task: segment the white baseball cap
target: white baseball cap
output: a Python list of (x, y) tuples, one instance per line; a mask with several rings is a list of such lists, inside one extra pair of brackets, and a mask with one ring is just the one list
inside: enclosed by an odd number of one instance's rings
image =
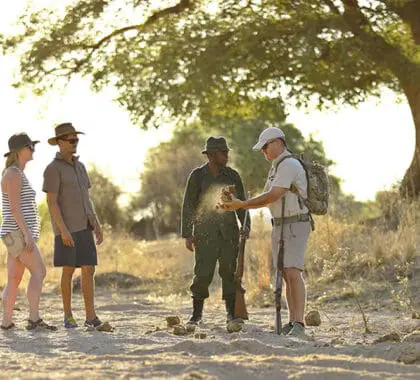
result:
[(285, 139), (285, 135), (283, 131), (278, 128), (274, 127), (269, 127), (262, 131), (259, 137), (258, 143), (253, 146), (253, 150), (257, 151), (262, 149), (262, 148), (266, 143), (279, 138), (284, 140)]

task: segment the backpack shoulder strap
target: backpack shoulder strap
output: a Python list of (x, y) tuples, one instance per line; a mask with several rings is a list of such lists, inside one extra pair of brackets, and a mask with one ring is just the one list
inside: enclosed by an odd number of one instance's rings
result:
[(286, 156), (281, 159), (276, 165), (275, 167), (275, 171), (274, 174), (276, 173), (279, 166), (284, 160), (291, 158), (298, 160), (300, 163), (300, 160), (298, 156), (294, 154), (293, 154)]
[[(298, 198), (299, 205), (302, 210), (304, 203), (304, 199), (300, 194), (298, 190), (294, 184), (292, 184), (290, 188), (290, 189), (294, 195), (295, 194)], [(292, 152), (292, 154), (284, 157), (276, 164), (274, 174), (275, 175), (277, 171), (278, 167), (285, 159), (292, 158), (300, 162), (303, 167), (303, 165), (300, 157)], [(305, 172), (305, 173), (307, 177), (306, 169)], [(284, 201), (284, 196), (283, 199)]]

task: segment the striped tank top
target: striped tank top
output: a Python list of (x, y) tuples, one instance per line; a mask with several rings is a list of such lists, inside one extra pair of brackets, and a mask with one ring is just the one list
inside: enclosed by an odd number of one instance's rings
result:
[[(37, 209), (36, 198), (36, 193), (31, 186), (23, 171), (18, 168), (15, 168), (21, 173), (22, 185), (20, 195), (20, 203), (21, 211), (23, 215), (25, 223), (31, 232), (34, 239), (37, 240), (40, 234), (40, 223)], [(0, 237), (2, 237), (8, 233), (13, 231), (20, 230), (11, 212), (10, 200), (8, 194), (2, 191), (2, 224), (0, 232)]]

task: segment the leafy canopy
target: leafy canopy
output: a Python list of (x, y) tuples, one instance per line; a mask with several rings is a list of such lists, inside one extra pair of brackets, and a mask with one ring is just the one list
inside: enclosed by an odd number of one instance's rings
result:
[(110, 85), (117, 90), (116, 100), (129, 111), (134, 121), (144, 125), (157, 124), (165, 117), (186, 118), (197, 112), (205, 116), (226, 106), (234, 106), (268, 94), (273, 105), (281, 102), (281, 98), (294, 98), (299, 106), (314, 100), (321, 106), (339, 101), (356, 104), (372, 94), (378, 94), (383, 84), (397, 91), (406, 90), (412, 82), (420, 79), (420, 0), (241, 0), (180, 0), (176, 1), (122, 0), (82, 0), (73, 2), (60, 12), (49, 10), (29, 10), (19, 19), (24, 27), (21, 34), (2, 39), (6, 52), (17, 51), (21, 54), (20, 74), (17, 85), (30, 85), (39, 93), (76, 75), (88, 77), (96, 91)]

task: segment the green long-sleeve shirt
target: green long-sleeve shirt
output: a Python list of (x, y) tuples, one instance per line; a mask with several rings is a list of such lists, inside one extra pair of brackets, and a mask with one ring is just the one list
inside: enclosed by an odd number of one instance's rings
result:
[[(181, 227), (181, 233), (182, 237), (187, 238), (200, 233), (200, 231), (206, 231), (206, 234), (219, 233), (228, 239), (233, 235), (237, 235), (238, 230), (237, 216), (242, 226), (244, 221), (246, 211), (242, 209), (232, 212), (216, 209), (216, 205), (220, 200), (221, 188), (228, 185), (235, 185), (238, 199), (245, 200), (245, 190), (239, 173), (230, 167), (222, 167), (217, 178), (212, 174), (209, 168), (209, 164), (206, 164), (193, 170), (188, 177), (182, 208)], [(246, 225), (250, 230), (250, 218), (248, 218)]]

